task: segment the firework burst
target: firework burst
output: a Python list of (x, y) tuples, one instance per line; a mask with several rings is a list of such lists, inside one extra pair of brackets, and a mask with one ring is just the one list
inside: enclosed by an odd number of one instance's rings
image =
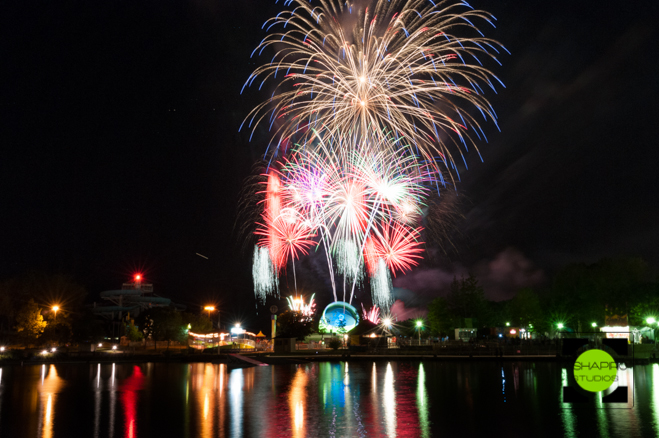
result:
[(391, 276), (411, 270), (422, 259), (421, 223), (431, 191), (440, 192), (440, 186), (455, 185), (444, 180), (447, 173), (454, 180), (456, 156), (485, 136), (472, 112), (496, 123), (496, 115), (484, 95), (498, 80), (483, 63), (488, 59), (497, 61), (502, 45), (484, 36), (476, 25), (495, 21), (489, 13), (472, 9), (466, 2), (423, 0), (320, 0), (318, 5), (306, 0), (285, 0), (284, 5), (294, 7), (265, 22), (269, 34), (254, 51), (260, 54), (268, 47), (276, 50), (271, 62), (255, 70), (244, 86), (272, 81), (276, 86), (271, 98), (254, 109), (243, 122), (252, 132), (263, 123), (273, 132), (262, 213), (256, 233), (260, 237), (253, 260), (256, 295), (263, 298), (277, 289), (276, 278), (290, 262), (295, 276), (295, 261), (315, 246), (325, 251), (335, 301), (337, 297), (337, 277), (343, 277), (344, 301), (348, 292), (351, 303), (356, 287), (368, 279), (374, 306), (387, 312), (393, 301)]
[[(485, 89), (495, 90), (494, 83), (499, 81), (483, 64), (485, 58), (496, 60), (504, 46), (485, 37), (474, 23), (494, 23), (492, 14), (472, 9), (466, 2), (451, 4), (445, 1), (415, 0), (374, 0), (363, 2), (336, 0), (325, 0), (316, 5), (306, 0), (293, 0), (285, 3), (296, 7), (279, 14), (265, 23), (263, 27), (272, 32), (258, 46), (252, 54), (260, 54), (271, 45), (276, 52), (270, 63), (256, 69), (243, 86), (258, 84), (260, 90), (267, 81), (276, 82), (276, 89), (271, 98), (254, 109), (244, 122), (253, 132), (259, 124), (265, 123), (274, 131), (271, 144), (275, 149), (286, 148), (296, 136), (300, 144), (310, 142), (319, 137), (337, 139), (356, 134), (367, 143), (378, 139), (384, 132), (406, 140), (417, 148), (421, 159), (435, 164), (437, 170), (455, 168), (454, 155), (463, 151), (448, 146), (447, 141), (466, 146), (484, 135), (477, 120), (459, 105), (475, 108), (486, 119), (496, 120), (496, 115), (485, 97)], [(338, 147), (342, 142), (336, 139), (333, 144)], [(386, 147), (397, 147), (388, 143), (380, 143)]]

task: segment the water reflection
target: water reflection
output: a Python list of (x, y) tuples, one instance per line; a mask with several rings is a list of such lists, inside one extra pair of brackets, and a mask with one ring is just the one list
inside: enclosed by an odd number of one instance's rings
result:
[(63, 381), (58, 375), (55, 365), (51, 364), (47, 369), (47, 365), (42, 365), (41, 378), (41, 384), (38, 388), (39, 396), (39, 423), (38, 428), (41, 432), (41, 436), (45, 438), (52, 438), (53, 430), (53, 426), (55, 403), (56, 397), (63, 385)]
[[(551, 363), (537, 364), (393, 362), (332, 362), (227, 370), (225, 365), (200, 364), (110, 365), (54, 365), (0, 368), (0, 437), (24, 438), (61, 436), (118, 437), (178, 436), (182, 437), (269, 436), (311, 437), (340, 436), (370, 436), (409, 437), (503, 435), (520, 436), (519, 431), (541, 431), (548, 436), (587, 436), (595, 431), (599, 436), (656, 436), (659, 429), (659, 365), (636, 367), (620, 377), (620, 382), (636, 386), (636, 403), (628, 409), (616, 405), (599, 410), (595, 401), (578, 405), (562, 404), (561, 385), (572, 384), (570, 368)], [(455, 418), (467, 418), (475, 421), (459, 422)], [(514, 390), (516, 374), (518, 391)], [(463, 393), (469, 387), (472, 394)]]
[(417, 406), (420, 426), (421, 428), (421, 437), (430, 437), (430, 426), (428, 408), (428, 399), (426, 385), (426, 378), (423, 363), (420, 362), (418, 372), (417, 395)]
[(292, 425), (293, 437), (302, 437), (306, 436), (306, 431), (304, 425), (304, 421), (306, 401), (306, 388), (308, 377), (306, 372), (301, 366), (296, 373), (292, 383), (289, 398), (289, 407), (292, 418)]
[[(565, 436), (572, 437), (576, 435), (574, 414), (573, 409), (573, 405), (570, 403), (562, 403), (562, 393), (558, 394), (559, 399), (559, 403), (561, 403), (561, 419), (563, 423), (563, 427), (565, 432)], [(566, 387), (569, 385), (568, 374), (568, 370), (565, 368), (561, 368), (561, 377), (562, 387)]]
[(659, 433), (659, 364), (652, 364), (652, 376), (651, 395), (652, 399), (651, 402), (653, 417), (654, 430)]
[(2, 380), (2, 369), (0, 366), (0, 425), (1, 427), (2, 413), (3, 393)]
[[(145, 377), (140, 367), (135, 365), (131, 376), (125, 380), (119, 389), (122, 393), (121, 398), (122, 405), (125, 417), (124, 424), (124, 436), (128, 438), (136, 438), (137, 420), (137, 406), (139, 394), (138, 392), (143, 388)], [(113, 382), (114, 380), (114, 363), (113, 365)]]
[(229, 390), (231, 397), (231, 417), (232, 423), (231, 436), (235, 437), (239, 437), (243, 435), (243, 425), (242, 421), (243, 407), (243, 369), (236, 369), (231, 371), (229, 379)]
[(394, 387), (394, 377), (391, 363), (389, 362), (386, 367), (383, 394), (383, 401), (386, 430), (387, 437), (396, 437), (396, 397)]
[(100, 428), (101, 406), (101, 402), (102, 394), (100, 386), (101, 368), (100, 362), (97, 367), (96, 387), (94, 393), (94, 438), (98, 438), (100, 435)]

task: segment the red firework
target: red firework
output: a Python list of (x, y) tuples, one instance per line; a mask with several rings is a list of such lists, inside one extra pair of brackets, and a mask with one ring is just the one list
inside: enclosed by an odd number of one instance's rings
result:
[(259, 245), (269, 248), (271, 259), (277, 271), (285, 267), (289, 259), (293, 260), (297, 259), (302, 255), (308, 254), (308, 248), (315, 244), (313, 239), (317, 236), (311, 230), (293, 217), (284, 213), (273, 220), (269, 219), (267, 214), (264, 214), (265, 224), (258, 223), (259, 227), (255, 233), (264, 237), (259, 240)]
[(396, 276), (396, 272), (404, 272), (412, 269), (412, 267), (418, 265), (418, 259), (423, 258), (420, 254), (423, 250), (420, 246), (424, 243), (418, 240), (422, 228), (411, 229), (400, 223), (395, 223), (392, 225), (386, 223), (382, 225), (379, 236), (372, 238), (372, 246), (369, 248), (368, 240), (365, 249), (365, 257), (367, 261), (367, 265), (371, 274), (375, 272), (377, 260), (383, 258), (391, 272)]

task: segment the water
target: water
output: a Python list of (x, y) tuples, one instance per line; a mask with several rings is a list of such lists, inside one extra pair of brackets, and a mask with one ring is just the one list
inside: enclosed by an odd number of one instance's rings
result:
[(634, 404), (629, 408), (597, 409), (594, 402), (583, 405), (561, 404), (561, 385), (568, 372), (555, 363), (503, 362), (333, 362), (286, 365), (228, 370), (224, 364), (93, 364), (37, 365), (0, 368), (0, 438), (40, 437), (301, 437), (384, 436), (395, 437), (488, 436), (574, 436), (637, 437), (659, 435), (659, 365), (635, 366), (629, 379), (634, 388)]

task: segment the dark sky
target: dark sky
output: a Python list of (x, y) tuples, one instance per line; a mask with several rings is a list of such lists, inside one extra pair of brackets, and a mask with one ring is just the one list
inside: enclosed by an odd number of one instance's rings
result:
[[(87, 287), (91, 295), (117, 287), (139, 269), (159, 293), (194, 307), (211, 300), (223, 305), (223, 318), (253, 319), (255, 305), (251, 281), (251, 254), (242, 254), (233, 229), (240, 187), (264, 148), (265, 135), (252, 141), (237, 129), (249, 110), (267, 96), (254, 88), (240, 96), (240, 90), (252, 69), (273, 55), (251, 60), (249, 54), (264, 35), (261, 24), (283, 7), (272, 0), (246, 0), (58, 2), (15, 0), (0, 5), (0, 135), (1, 229), (0, 280), (32, 269), (70, 273)], [(500, 133), (492, 123), (483, 126), (490, 143), (478, 143), (484, 162), (471, 152), (459, 188), (465, 220), (458, 225), (463, 237), (451, 258), (433, 257), (412, 274), (394, 281), (407, 307), (420, 306), (454, 274), (471, 270), (481, 276), (491, 298), (507, 298), (518, 286), (542, 284), (561, 265), (609, 256), (638, 255), (659, 266), (658, 143), (656, 136), (659, 77), (655, 2), (535, 1), (471, 2), (497, 16), (497, 29), (482, 27), (488, 36), (501, 41), (511, 52), (494, 71), (507, 86), (488, 96), (499, 117)], [(306, 287), (327, 298), (328, 292), (301, 273)]]

